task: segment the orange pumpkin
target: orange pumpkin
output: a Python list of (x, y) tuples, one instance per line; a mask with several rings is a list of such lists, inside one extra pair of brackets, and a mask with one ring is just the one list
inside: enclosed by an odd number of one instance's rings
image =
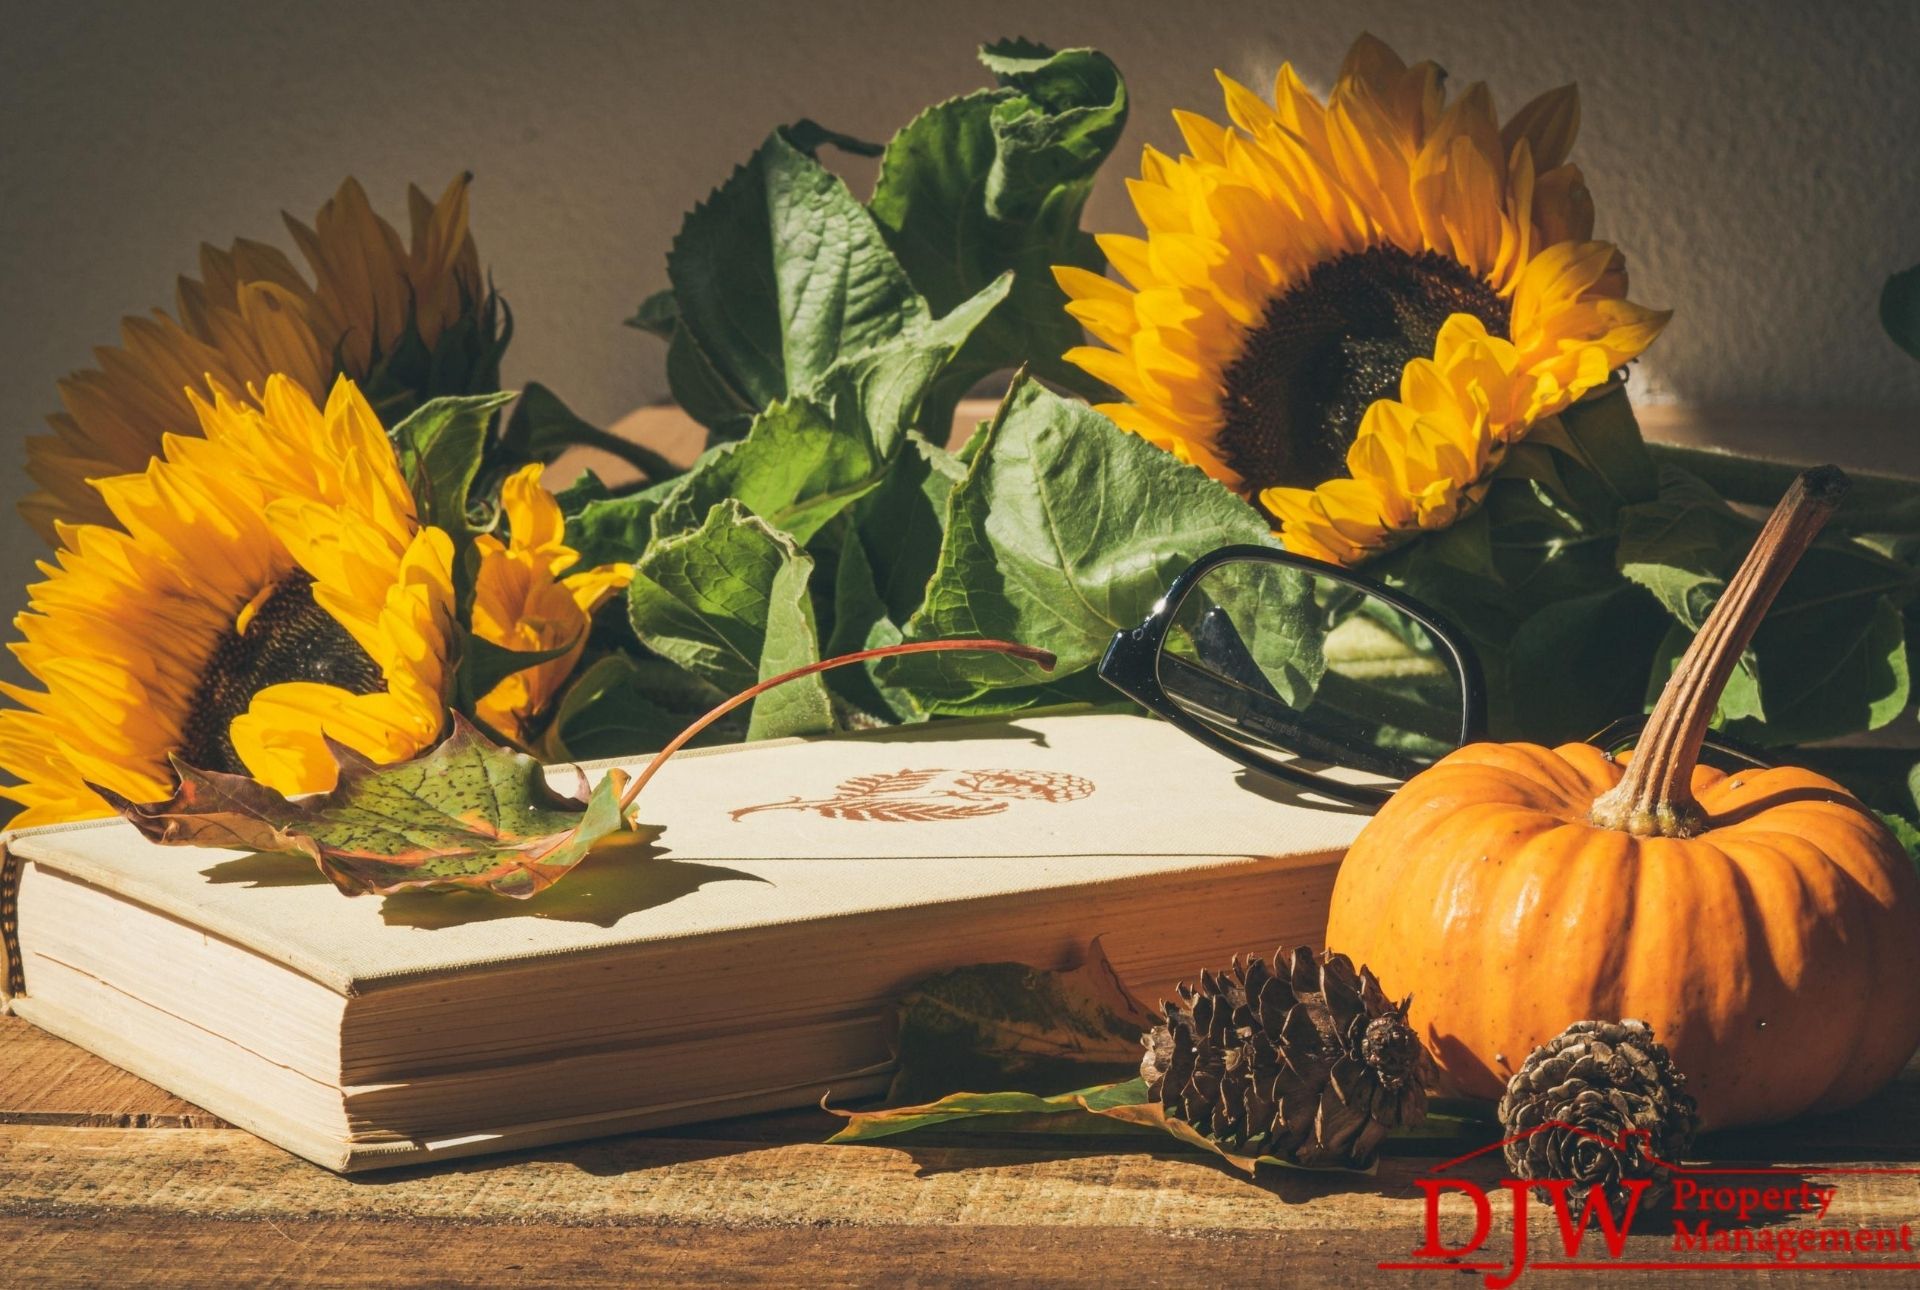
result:
[(1334, 891), (1326, 941), (1414, 998), (1410, 1019), (1455, 1092), (1494, 1099), (1532, 1050), (1578, 1019), (1643, 1019), (1670, 1048), (1708, 1127), (1767, 1122), (1856, 1103), (1890, 1080), (1920, 1044), (1920, 881), (1905, 850), (1875, 816), (1837, 784), (1805, 769), (1783, 768), (1724, 774), (1695, 764), (1718, 694), (1774, 595), (1845, 489), (1845, 476), (1826, 470), (1804, 474), (1780, 505), (1668, 683), (1633, 756), (1624, 766), (1588, 745), (1476, 744), (1455, 752), (1407, 783), (1362, 833), (1343, 862)]

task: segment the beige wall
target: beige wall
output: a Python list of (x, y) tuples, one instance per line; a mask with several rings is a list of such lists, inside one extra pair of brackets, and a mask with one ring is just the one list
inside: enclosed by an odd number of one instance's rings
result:
[[(461, 167), (477, 171), (474, 220), (482, 251), (518, 318), (508, 381), (538, 377), (599, 420), (665, 393), (658, 345), (618, 324), (663, 279), (662, 256), (682, 212), (747, 155), (770, 126), (805, 114), (852, 133), (882, 138), (924, 104), (983, 83), (970, 51), (979, 40), (1010, 34), (1107, 49), (1128, 76), (1136, 106), (1123, 159), (1145, 142), (1175, 146), (1170, 107), (1216, 109), (1215, 64), (1259, 85), (1287, 58), (1321, 88), (1361, 23), (1413, 56), (1435, 57), (1460, 80), (1489, 79), (1503, 108), (1570, 78), (1584, 90), (1583, 162), (1599, 203), (1602, 231), (1627, 247), (1640, 300), (1680, 311), (1638, 377), (1649, 396), (1699, 402), (1920, 409), (1920, 371), (1877, 333), (1874, 297), (1887, 271), (1920, 259), (1920, 4), (1454, 2), (1012, 3), (446, 3), (0, 3), (6, 37), (0, 45), (0, 426), (5, 517), (0, 522), (0, 606), (14, 606), (38, 550), (10, 506), (24, 489), (19, 442), (55, 402), (54, 381), (112, 336), (119, 315), (165, 302), (201, 239), (280, 238), (280, 208), (308, 215), (346, 173), (356, 173), (396, 219), (408, 179), (436, 190)], [(1810, 453), (1920, 469), (1920, 450), (1902, 438), (1853, 443), (1840, 431)], [(1115, 165), (1093, 205), (1097, 227), (1132, 228)]]

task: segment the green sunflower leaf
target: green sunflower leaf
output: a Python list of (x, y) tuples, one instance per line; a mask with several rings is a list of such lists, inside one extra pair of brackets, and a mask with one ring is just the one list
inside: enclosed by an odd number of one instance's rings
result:
[[(603, 655), (581, 671), (557, 702), (539, 751), (550, 762), (630, 756), (659, 750), (697, 717), (724, 701), (726, 694), (662, 658), (636, 658), (619, 651)], [(693, 744), (736, 742), (746, 736), (745, 718), (728, 718), (705, 731)]]
[(551, 462), (570, 447), (588, 446), (600, 449), (632, 464), (650, 480), (666, 480), (678, 474), (678, 468), (651, 449), (590, 424), (572, 412), (551, 390), (536, 382), (529, 382), (509, 418), (501, 439), (501, 451), (504, 463)]
[[(906, 626), (908, 639), (982, 635), (1020, 640), (1055, 652), (1061, 685), (1099, 659), (1115, 631), (1138, 624), (1175, 575), (1199, 556), (1223, 544), (1267, 541), (1270, 528), (1255, 510), (1197, 470), (1116, 426), (1086, 405), (1061, 398), (1024, 375), (1016, 380), (994, 421), (980, 432), (988, 439), (949, 498), (943, 546), (923, 604)], [(995, 692), (1050, 684), (1036, 669), (998, 655), (927, 654), (889, 659), (879, 672), (889, 683), (909, 687), (935, 712), (975, 711), (1007, 701)]]
[[(1809, 741), (1885, 725), (1908, 705), (1910, 681), (1904, 625), (1898, 609), (1920, 591), (1920, 571), (1844, 534), (1826, 534), (1809, 549), (1781, 591), (1721, 698), (1715, 720), (1744, 738), (1773, 744)], [(1661, 496), (1655, 501), (1622, 509), (1618, 559), (1622, 573), (1654, 594), (1675, 623), (1654, 656), (1647, 694), (1656, 694), (1753, 540), (1758, 521), (1732, 509), (1703, 482), (1670, 467), (1661, 472)]]
[(635, 561), (644, 552), (652, 536), (654, 514), (682, 480), (672, 478), (633, 493), (587, 499), (566, 517), (566, 542), (579, 553), (577, 568), (590, 568), (610, 563)]
[(709, 455), (664, 498), (652, 521), (655, 538), (667, 538), (699, 528), (715, 505), (730, 497), (799, 543), (806, 544), (825, 523), (879, 484), (886, 466), (867, 434), (835, 427), (830, 413), (805, 399), (774, 403), (755, 418), (746, 437)]
[(1512, 722), (1518, 736), (1548, 743), (1587, 737), (1618, 718), (1644, 709), (1647, 660), (1652, 659), (1673, 624), (1658, 601), (1642, 587), (1616, 580), (1614, 586), (1549, 604), (1522, 622), (1514, 633), (1507, 654), (1508, 681), (1504, 689), (1513, 703)]
[(569, 519), (579, 514), (589, 503), (610, 500), (616, 495), (593, 469), (584, 469), (572, 482), (554, 491), (554, 498), (564, 518)]
[(860, 500), (853, 510), (854, 523), (872, 571), (875, 589), (891, 620), (902, 625), (921, 607), (928, 583), (937, 566), (944, 536), (947, 507), (954, 488), (966, 475), (966, 468), (956, 456), (912, 432), (880, 487)]
[[(636, 635), (649, 649), (726, 692), (745, 690), (764, 678), (819, 660), (818, 632), (808, 586), (815, 562), (794, 540), (749, 511), (738, 499), (728, 498), (711, 508), (701, 528), (655, 542), (640, 560), (628, 592), (629, 617)], [(834, 726), (831, 696), (817, 674), (773, 690), (754, 700), (747, 737), (764, 738), (828, 731)]]
[(381, 767), (342, 746), (332, 746), (340, 777), (332, 791), (292, 801), (248, 777), (196, 769), (176, 761), (177, 789), (167, 801), (140, 805), (98, 789), (147, 838), (159, 844), (230, 848), (307, 856), (345, 895), (390, 894), (410, 890), (481, 889), (520, 900), (559, 882), (603, 837), (638, 832), (624, 817), (618, 802), (625, 777), (610, 773), (590, 792), (583, 776), (577, 798), (555, 793), (536, 759), (492, 743), (455, 713), (451, 732), (437, 747), (411, 760)]
[(983, 47), (979, 56), (1000, 84), (931, 107), (899, 131), (887, 146), (869, 208), (917, 290), (938, 310), (951, 309), (1007, 269), (1015, 273), (1012, 297), (973, 337), (944, 379), (935, 403), (946, 409), (970, 384), (989, 373), (1026, 364), (1046, 379), (1094, 395), (1100, 388), (1060, 356), (1082, 340), (1080, 327), (1065, 311), (1066, 299), (1052, 278), (1053, 265), (1071, 265), (1101, 273), (1105, 258), (1078, 222), (1098, 170), (1117, 144), (1129, 113), (1126, 87), (1113, 63), (1094, 49), (1051, 50), (1028, 41), (1005, 41)]
[(1889, 337), (1913, 358), (1920, 359), (1920, 264), (1889, 277), (1884, 285), (1879, 304), (1882, 325)]
[(507, 648), (465, 630), (461, 635), (457, 689), (460, 696), (460, 706), (469, 709), (503, 680), (519, 672), (562, 657), (568, 653), (578, 641), (578, 637), (548, 649), (524, 651)]
[(807, 389), (844, 358), (885, 344), (930, 319), (930, 312), (887, 247), (871, 217), (840, 180), (776, 130), (752, 159), (688, 216), (668, 255), (668, 271), (679, 316), (674, 343), (690, 336), (718, 388), (688, 404), (678, 375), (673, 374), (676, 397), (703, 421), (718, 392), (737, 399), (740, 406), (754, 410)]
[(663, 340), (671, 340), (674, 330), (679, 326), (679, 311), (671, 288), (665, 288), (654, 293), (644, 300), (632, 317), (626, 320), (626, 325), (653, 335)]
[(480, 467), (494, 415), (515, 397), (511, 391), (476, 395), (446, 396), (429, 400), (390, 429), (389, 435), (421, 520), (459, 537), (469, 534), (469, 495)]
[(1916, 865), (1920, 865), (1920, 825), (1905, 817), (1891, 812), (1877, 811), (1876, 814), (1900, 842)]

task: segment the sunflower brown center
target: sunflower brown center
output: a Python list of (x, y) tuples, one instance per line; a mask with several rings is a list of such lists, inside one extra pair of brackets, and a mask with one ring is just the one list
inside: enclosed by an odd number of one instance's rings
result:
[(213, 651), (191, 702), (179, 756), (194, 767), (240, 774), (248, 773), (232, 745), (230, 723), (247, 710), (255, 694), (272, 685), (292, 681), (310, 681), (365, 695), (386, 688), (381, 668), (337, 621), (314, 601), (311, 576), (298, 571), (279, 583), (240, 630), (229, 630)]
[(1346, 473), (1345, 457), (1370, 403), (1397, 395), (1403, 368), (1412, 358), (1431, 357), (1438, 331), (1451, 314), (1465, 312), (1478, 318), (1494, 336), (1508, 337), (1508, 304), (1463, 264), (1432, 251), (1414, 255), (1393, 247), (1376, 247), (1320, 264), (1287, 292), (1273, 300), (1224, 378), (1224, 423), (1216, 441), (1225, 460), (1257, 490), (1275, 486), (1311, 487)]

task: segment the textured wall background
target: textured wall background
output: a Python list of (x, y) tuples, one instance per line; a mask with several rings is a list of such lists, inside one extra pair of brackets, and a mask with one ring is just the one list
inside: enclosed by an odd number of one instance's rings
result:
[[(1143, 143), (1177, 147), (1170, 107), (1218, 110), (1214, 65), (1262, 88), (1284, 58), (1322, 89), (1362, 23), (1412, 58), (1435, 57), (1461, 82), (1488, 79), (1504, 111), (1551, 85), (1578, 79), (1585, 109), (1579, 159), (1599, 203), (1601, 232), (1628, 250), (1638, 299), (1680, 311), (1637, 377), (1649, 397), (1707, 403), (1920, 409), (1920, 370), (1878, 334), (1874, 301), (1885, 274), (1920, 258), (1920, 6), (1909, 2), (1805, 4), (1728, 0), (1488, 3), (1465, 0), (1229, 0), (1201, 5), (1124, 0), (874, 4), (712, 0), (696, 4), (340, 1), (313, 6), (238, 2), (51, 5), (0, 0), (7, 38), (0, 50), (0, 352), (8, 379), (0, 387), (0, 605), (10, 613), (40, 551), (11, 508), (25, 490), (20, 443), (55, 403), (54, 381), (113, 338), (120, 315), (171, 302), (173, 275), (192, 269), (197, 243), (242, 234), (285, 242), (280, 209), (308, 217), (346, 173), (359, 175), (383, 211), (403, 225), (406, 182), (436, 191), (460, 168), (475, 169), (474, 222), (481, 250), (518, 318), (507, 380), (537, 377), (601, 421), (665, 393), (659, 345), (619, 323), (664, 278), (663, 254), (681, 216), (777, 123), (805, 115), (852, 133), (881, 139), (925, 104), (985, 83), (971, 51), (980, 40), (1021, 33), (1056, 45), (1099, 44), (1122, 66), (1135, 98), (1130, 134), (1091, 209), (1094, 227), (1134, 229), (1121, 182)], [(1817, 452), (1920, 470), (1920, 447), (1850, 444), (1840, 424)]]

